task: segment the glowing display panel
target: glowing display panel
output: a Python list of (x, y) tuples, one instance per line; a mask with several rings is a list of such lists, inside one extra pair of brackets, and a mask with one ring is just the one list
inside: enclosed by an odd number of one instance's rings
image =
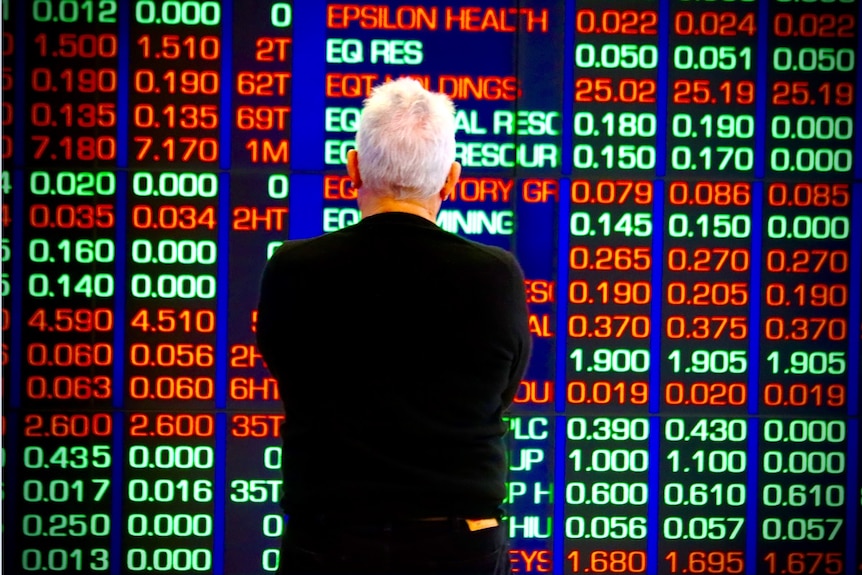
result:
[[(331, 232), (359, 221), (355, 197), (343, 169), (363, 100), (373, 85), (406, 74), (454, 99), (463, 178), (437, 219), (444, 230), (514, 251), (524, 268), (534, 357), (507, 416), (510, 455), (506, 521), (515, 573), (861, 574), (860, 346), (862, 338), (862, 184), (859, 89), (859, 1), (667, 0), (370, 3), (162, 0), (36, 0), (3, 3), (2, 96), (3, 572), (268, 574), (277, 570), (281, 517), (281, 398), (254, 344), (258, 274), (280, 241)], [(340, 338), (334, 325), (330, 345), (336, 355)]]

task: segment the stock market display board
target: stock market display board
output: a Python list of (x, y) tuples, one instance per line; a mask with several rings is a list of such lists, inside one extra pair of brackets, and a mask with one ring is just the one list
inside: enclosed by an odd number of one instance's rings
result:
[[(250, 0), (3, 0), (2, 99), (3, 572), (8, 573), (274, 573), (283, 521), (279, 509), (281, 399), (254, 343), (258, 278), (268, 256), (283, 239), (320, 235), (360, 219), (343, 166), (363, 100), (373, 85), (407, 74), (455, 101), (462, 180), (438, 217), (441, 228), (513, 251), (524, 267), (535, 353), (508, 416), (510, 453), (506, 527), (512, 538), (511, 559), (515, 573), (844, 575), (861, 573), (860, 328), (862, 314), (862, 143), (854, 128), (860, 121), (860, 0), (632, 0), (344, 2)], [(325, 344), (338, 362), (339, 325)]]

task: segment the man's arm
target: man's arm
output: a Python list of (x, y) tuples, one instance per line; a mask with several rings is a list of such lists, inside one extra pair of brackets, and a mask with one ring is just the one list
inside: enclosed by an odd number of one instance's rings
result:
[(283, 315), (284, 292), (280, 287), (278, 256), (279, 252), (276, 252), (265, 266), (260, 285), (260, 294), (256, 326), (257, 346), (267, 364), (270, 371), (277, 379), (279, 378), (277, 362), (278, 350), (284, 347), (279, 341), (280, 333), (284, 326)]
[(511, 277), (508, 287), (508, 301), (511, 317), (511, 323), (515, 344), (515, 355), (510, 372), (509, 382), (502, 395), (504, 409), (511, 405), (521, 380), (525, 373), (528, 365), (532, 348), (532, 340), (528, 325), (528, 311), (526, 299), (524, 274), (515, 258), (510, 254)]

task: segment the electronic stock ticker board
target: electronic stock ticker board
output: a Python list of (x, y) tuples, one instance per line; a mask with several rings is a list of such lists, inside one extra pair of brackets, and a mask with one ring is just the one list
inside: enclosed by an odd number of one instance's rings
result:
[[(314, 236), (356, 223), (359, 216), (344, 167), (363, 99), (376, 83), (407, 74), (456, 103), (461, 181), (437, 220), (444, 229), (513, 251), (524, 267), (535, 353), (509, 414), (510, 473), (506, 511), (515, 573), (836, 575), (860, 573), (860, 274), (862, 270), (862, 190), (860, 79), (860, 0), (610, 0), (340, 3), (308, 0), (3, 0), (2, 60), (3, 573), (274, 573), (283, 519), (279, 511), (281, 402), (254, 343), (258, 278), (268, 256), (283, 239)], [(329, 345), (335, 362), (343, 342), (334, 324)]]

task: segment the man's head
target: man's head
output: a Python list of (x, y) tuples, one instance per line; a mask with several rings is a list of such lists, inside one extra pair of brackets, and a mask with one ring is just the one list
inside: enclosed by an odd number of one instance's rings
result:
[(460, 167), (455, 161), (455, 133), (454, 106), (446, 95), (426, 91), (417, 80), (402, 78), (376, 87), (365, 103), (356, 136), (356, 150), (348, 153), (348, 169), (356, 186), (360, 187), (360, 208), (369, 195), (389, 201), (425, 204), (430, 201), (438, 203), (450, 193), (460, 174)]

